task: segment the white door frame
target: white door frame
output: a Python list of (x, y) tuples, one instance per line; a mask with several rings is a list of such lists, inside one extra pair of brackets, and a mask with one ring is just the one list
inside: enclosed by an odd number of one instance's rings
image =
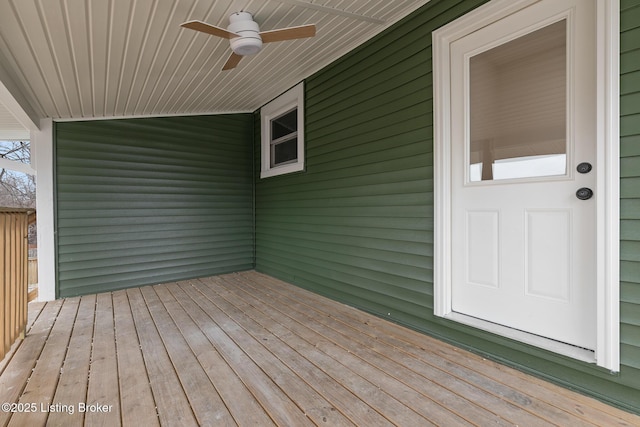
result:
[(453, 266), (451, 252), (452, 207), (451, 192), (451, 127), (457, 124), (452, 122), (450, 95), (450, 47), (451, 43), (511, 14), (535, 3), (540, 0), (493, 0), (433, 32), (434, 120), (434, 234), (435, 241), (434, 264), (434, 314), (572, 357), (591, 362), (615, 372), (619, 371), (620, 360), (619, 313), (619, 120), (619, 0), (596, 0), (597, 14), (597, 93), (596, 97), (597, 113), (596, 140), (597, 150), (596, 187), (597, 201), (597, 338), (595, 354), (539, 337), (502, 327), (496, 327), (486, 322), (452, 312), (451, 273)]

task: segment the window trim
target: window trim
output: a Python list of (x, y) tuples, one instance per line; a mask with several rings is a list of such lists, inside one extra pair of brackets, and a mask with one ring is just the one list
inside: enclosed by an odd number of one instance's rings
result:
[[(260, 111), (261, 119), (261, 169), (260, 178), (266, 178), (304, 170), (304, 85), (302, 82), (262, 107)], [(270, 127), (273, 120), (292, 110), (297, 108), (297, 129), (296, 133), (298, 158), (294, 161), (271, 167), (271, 146), (272, 145)]]

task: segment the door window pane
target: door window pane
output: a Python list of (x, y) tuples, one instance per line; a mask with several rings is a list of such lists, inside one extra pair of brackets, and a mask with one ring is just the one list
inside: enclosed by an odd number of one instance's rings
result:
[(566, 20), (563, 20), (471, 57), (469, 62), (470, 88), (469, 99), (470, 117), (469, 169), (469, 181), (479, 181), (562, 175), (566, 174), (566, 156), (567, 152), (566, 131), (567, 54), (566, 41)]

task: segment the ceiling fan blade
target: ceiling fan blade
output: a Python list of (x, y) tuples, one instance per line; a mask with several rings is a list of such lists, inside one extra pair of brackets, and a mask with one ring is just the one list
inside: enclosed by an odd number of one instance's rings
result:
[(243, 57), (243, 56), (239, 55), (235, 53), (232, 53), (225, 64), (222, 69), (223, 71), (228, 70), (235, 68)]
[(313, 37), (316, 33), (316, 26), (312, 24), (308, 25), (266, 31), (259, 33), (263, 43), (268, 43), (302, 38)]
[(239, 37), (239, 35), (222, 28), (208, 24), (202, 21), (197, 20), (193, 20), (181, 24), (182, 27), (205, 33), (216, 36), (228, 39)]

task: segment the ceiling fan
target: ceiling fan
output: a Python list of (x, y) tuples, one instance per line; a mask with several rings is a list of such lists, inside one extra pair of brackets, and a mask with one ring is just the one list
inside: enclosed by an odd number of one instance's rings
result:
[(315, 25), (307, 25), (292, 27), (260, 32), (258, 24), (254, 21), (251, 13), (244, 11), (233, 13), (229, 18), (230, 23), (227, 30), (198, 20), (189, 21), (181, 24), (182, 27), (224, 38), (229, 39), (231, 48), (233, 52), (221, 70), (227, 70), (235, 68), (243, 56), (252, 55), (257, 53), (261, 50), (263, 43), (267, 43), (311, 37), (315, 36), (316, 30)]

